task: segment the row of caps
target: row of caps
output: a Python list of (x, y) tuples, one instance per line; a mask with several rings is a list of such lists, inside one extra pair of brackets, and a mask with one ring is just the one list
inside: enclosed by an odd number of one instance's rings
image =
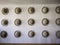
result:
[[(48, 25), (49, 24), (49, 20), (47, 18), (43, 18), (41, 22), (44, 26)], [(19, 19), (15, 19), (14, 23), (17, 27), (18, 26), (22, 24), (22, 21)], [(34, 19), (30, 18), (28, 21), (28, 24), (32, 26), (33, 25), (34, 25), (36, 21)], [(3, 19), (1, 22), (1, 23), (3, 26), (7, 26), (8, 24), (8, 20), (7, 19)], [(55, 22), (56, 24), (56, 25), (60, 26), (60, 18), (57, 18)]]
[[(43, 30), (45, 31), (42, 31), (42, 35), (45, 39), (46, 38), (51, 34), (46, 30)], [(0, 35), (2, 38), (6, 38), (8, 35), (9, 34), (5, 31), (1, 31)], [(16, 38), (21, 37), (22, 33), (20, 31), (16, 31), (15, 30), (14, 35)], [(28, 33), (28, 36), (32, 38), (33, 37), (34, 37), (36, 33), (32, 30), (31, 29)], [(56, 32), (57, 39), (58, 37), (60, 40), (60, 30)]]
[[(33, 7), (29, 7), (28, 10), (29, 14), (33, 14), (35, 12), (35, 8)], [(42, 13), (46, 14), (47, 13), (49, 12), (49, 8), (47, 7), (43, 7), (42, 9)], [(19, 7), (17, 7), (16, 6), (15, 11), (16, 14), (20, 14), (22, 11), (23, 10)], [(8, 14), (9, 13), (9, 9), (7, 8), (3, 8), (2, 11), (3, 14)], [(60, 14), (60, 6), (57, 6), (55, 10), (57, 14)]]

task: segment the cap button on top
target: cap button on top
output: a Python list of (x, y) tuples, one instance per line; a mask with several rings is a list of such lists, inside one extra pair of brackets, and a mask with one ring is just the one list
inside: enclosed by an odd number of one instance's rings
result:
[(28, 10), (29, 14), (33, 14), (35, 11), (34, 7), (29, 7)]
[(2, 12), (4, 15), (9, 13), (9, 9), (8, 8), (4, 8), (3, 7)]
[(34, 37), (35, 36), (35, 32), (33, 31), (29, 31), (28, 34), (29, 37)]
[(42, 19), (42, 24), (45, 26), (49, 24), (49, 20), (47, 18), (43, 18), (45, 19)]
[(6, 38), (8, 34), (7, 33), (6, 31), (2, 31), (1, 33), (1, 37), (4, 38)]
[(20, 14), (22, 10), (20, 9), (22, 8), (16, 7), (15, 9), (15, 13), (18, 14)]
[(14, 22), (15, 25), (17, 26), (21, 25), (21, 20), (20, 19), (16, 19)]
[(35, 21), (34, 19), (29, 19), (28, 22), (29, 25), (34, 25)]
[(49, 36), (49, 32), (45, 30), (42, 32), (42, 36), (44, 37), (48, 37)]
[(46, 14), (46, 12), (47, 14), (49, 10), (48, 7), (43, 7), (42, 9), (42, 13)]

